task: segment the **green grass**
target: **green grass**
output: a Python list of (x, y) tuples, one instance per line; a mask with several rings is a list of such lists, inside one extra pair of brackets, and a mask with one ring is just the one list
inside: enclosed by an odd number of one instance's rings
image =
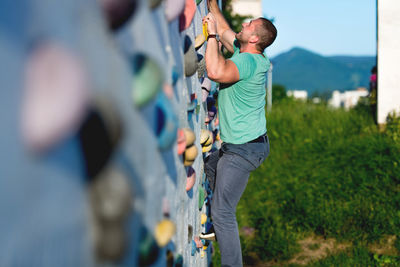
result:
[(272, 112), (267, 115), (267, 125), (271, 151), (269, 157), (257, 170), (252, 173), (246, 190), (237, 208), (239, 227), (246, 226), (255, 228), (255, 236), (242, 238), (243, 257), (246, 264), (272, 261), (285, 262), (300, 250), (297, 241), (312, 234), (335, 239), (339, 242), (355, 244), (351, 249), (329, 257), (311, 266), (381, 266), (367, 249), (368, 245), (377, 242), (385, 235), (400, 235), (400, 145), (394, 141), (390, 134), (380, 133), (374, 123), (367, 106), (361, 106), (349, 111), (330, 108), (323, 104), (304, 103), (288, 99), (274, 104)]
[(324, 259), (314, 263), (309, 264), (309, 266), (314, 267), (322, 267), (343, 266), (360, 267), (379, 266), (383, 266), (387, 267), (392, 266), (400, 266), (400, 258), (395, 256), (375, 255), (371, 253), (364, 247), (355, 247), (347, 251), (338, 253), (335, 255), (331, 255)]

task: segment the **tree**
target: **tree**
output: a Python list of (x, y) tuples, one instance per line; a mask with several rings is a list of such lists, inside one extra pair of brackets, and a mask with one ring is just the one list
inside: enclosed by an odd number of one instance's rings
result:
[(286, 91), (286, 90), (285, 86), (278, 84), (273, 84), (272, 87), (272, 100), (273, 102), (277, 102), (285, 98), (287, 98)]
[(242, 23), (247, 19), (252, 17), (250, 16), (244, 16), (236, 14), (233, 13), (232, 2), (232, 0), (225, 0), (227, 1), (222, 1), (222, 12), (229, 25), (233, 31), (237, 33), (237, 32), (241, 31), (242, 25)]

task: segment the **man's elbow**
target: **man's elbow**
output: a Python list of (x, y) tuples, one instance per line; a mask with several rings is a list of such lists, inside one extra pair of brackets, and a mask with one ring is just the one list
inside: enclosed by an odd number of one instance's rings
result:
[(207, 71), (207, 74), (208, 78), (214, 81), (216, 78), (217, 77), (215, 72), (211, 71)]
[(208, 64), (211, 63), (207, 61), (207, 58), (206, 60), (206, 69), (207, 75), (209, 79), (214, 80), (217, 75), (217, 69), (214, 64)]
[(218, 82), (221, 77), (221, 74), (216, 70), (207, 70), (207, 74), (208, 78), (216, 82)]

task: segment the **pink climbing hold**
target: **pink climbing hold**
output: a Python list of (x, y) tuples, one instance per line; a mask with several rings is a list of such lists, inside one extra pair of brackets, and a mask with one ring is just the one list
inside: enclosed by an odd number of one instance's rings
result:
[(211, 80), (209, 78), (205, 77), (201, 85), (202, 91), (202, 102), (205, 102), (206, 101), (211, 89)]
[(21, 126), (23, 139), (29, 150), (36, 152), (43, 152), (62, 140), (75, 132), (84, 118), (89, 101), (89, 90), (88, 79), (82, 63), (78, 57), (65, 48), (55, 43), (45, 43), (36, 48), (29, 57), (26, 66), (24, 93), (23, 96), (21, 117)]
[(163, 87), (163, 91), (166, 96), (171, 100), (172, 99), (174, 94), (173, 89), (173, 88), (170, 84), (166, 83), (164, 83)]
[(186, 191), (188, 191), (192, 189), (195, 183), (196, 179), (196, 174), (194, 169), (190, 166), (188, 168), (187, 174), (186, 187)]
[(180, 17), (179, 24), (179, 30), (182, 31), (188, 28), (190, 25), (194, 17), (196, 10), (196, 5), (194, 1), (192, 0), (186, 0), (185, 7), (183, 12)]
[(194, 240), (196, 244), (197, 249), (198, 248), (202, 248), (203, 247), (203, 243), (202, 242), (198, 236), (197, 235), (194, 239)]
[(167, 21), (170, 22), (177, 18), (183, 11), (185, 6), (185, 0), (166, 0), (165, 3), (165, 13)]
[(178, 155), (182, 155), (184, 152), (186, 148), (187, 143), (186, 141), (186, 137), (184, 131), (182, 129), (178, 129), (177, 134), (177, 153)]

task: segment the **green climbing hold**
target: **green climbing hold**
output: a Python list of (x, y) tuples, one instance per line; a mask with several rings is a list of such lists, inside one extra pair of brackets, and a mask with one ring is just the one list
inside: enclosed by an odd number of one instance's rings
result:
[(178, 254), (180, 255), (176, 255), (178, 256), (176, 257), (174, 266), (177, 267), (182, 267), (183, 265), (183, 259), (182, 255)]
[(143, 228), (141, 234), (141, 239), (139, 247), (139, 266), (147, 266), (151, 265), (158, 259), (160, 250), (154, 238), (147, 230), (147, 229)]
[(141, 107), (145, 105), (154, 98), (161, 88), (163, 80), (164, 80), (162, 71), (158, 64), (152, 59), (148, 57), (143, 54), (138, 54), (133, 57), (132, 62), (132, 67), (134, 76), (132, 86), (132, 95), (133, 101), (136, 106)]
[(204, 203), (205, 197), (205, 191), (203, 187), (199, 187), (199, 210), (201, 210)]

